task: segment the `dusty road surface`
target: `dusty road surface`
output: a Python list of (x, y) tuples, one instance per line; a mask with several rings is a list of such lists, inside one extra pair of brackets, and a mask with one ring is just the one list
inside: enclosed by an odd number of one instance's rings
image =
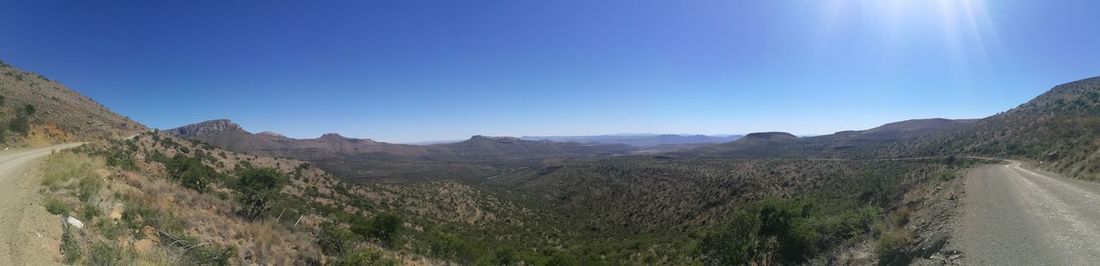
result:
[(43, 250), (54, 248), (53, 238), (58, 237), (61, 226), (60, 219), (46, 213), (44, 208), (35, 204), (36, 194), (40, 176), (35, 166), (44, 157), (54, 151), (79, 146), (80, 143), (59, 145), (43, 148), (0, 151), (0, 265), (32, 265), (57, 264), (53, 260), (57, 250)]
[(967, 175), (963, 213), (956, 234), (956, 243), (963, 253), (962, 265), (1095, 265), (1100, 262), (1100, 184), (1068, 179), (1047, 173), (1024, 169), (1017, 161), (1009, 164), (984, 166), (973, 170)]

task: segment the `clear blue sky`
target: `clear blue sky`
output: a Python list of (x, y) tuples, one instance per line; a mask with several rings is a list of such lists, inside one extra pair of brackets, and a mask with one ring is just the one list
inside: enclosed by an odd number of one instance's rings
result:
[(0, 60), (56, 79), (118, 112), (153, 127), (166, 128), (208, 119), (231, 118), (252, 131), (275, 131), (294, 137), (315, 137), (326, 132), (393, 142), (460, 139), (473, 135), (566, 135), (638, 132), (671, 133), (742, 133), (772, 129), (808, 135), (867, 128), (896, 120), (933, 117), (962, 118), (984, 117), (1018, 105), (1057, 84), (1100, 74), (1100, 1), (865, 0), (779, 1), (588, 1), (425, 1), (419, 0), (345, 1), (33, 1), (0, 1)]

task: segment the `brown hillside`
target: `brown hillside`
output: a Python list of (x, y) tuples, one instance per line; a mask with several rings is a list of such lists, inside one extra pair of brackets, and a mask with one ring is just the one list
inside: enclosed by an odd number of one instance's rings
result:
[[(0, 122), (3, 122), (4, 142), (16, 144), (41, 144), (109, 139), (133, 135), (148, 130), (143, 125), (113, 112), (90, 98), (74, 91), (55, 81), (34, 73), (26, 72), (0, 61), (0, 93), (3, 97), (0, 106)], [(19, 121), (21, 117), (25, 117), (29, 128), (25, 136), (19, 126), (11, 126)]]

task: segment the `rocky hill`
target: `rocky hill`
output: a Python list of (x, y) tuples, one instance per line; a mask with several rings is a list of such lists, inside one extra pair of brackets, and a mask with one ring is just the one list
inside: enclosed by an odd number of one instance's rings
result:
[(294, 139), (270, 132), (255, 134), (246, 131), (239, 125), (227, 119), (220, 119), (191, 124), (165, 131), (167, 133), (184, 138), (198, 140), (233, 151), (242, 152), (259, 155), (310, 160), (323, 160), (362, 156), (382, 156), (413, 157), (422, 155), (427, 153), (427, 149), (421, 146), (386, 143), (365, 139), (347, 138), (335, 133), (329, 133), (314, 139)]
[(1036, 161), (1041, 167), (1068, 175), (1086, 179), (1100, 180), (1100, 135), (1100, 76), (1059, 85), (1030, 101), (1010, 110), (975, 122), (967, 126), (907, 143), (901, 143), (895, 149), (907, 153), (920, 155), (954, 153), (960, 153), (984, 156), (1016, 158)]
[(897, 122), (886, 124), (872, 129), (860, 131), (844, 131), (836, 133), (833, 137), (836, 139), (842, 139), (858, 141), (897, 140), (911, 139), (933, 135), (974, 123), (978, 119), (955, 119), (934, 118), (930, 119), (916, 119)]
[(57, 81), (51, 80), (41, 75), (20, 70), (10, 65), (0, 62), (0, 121), (3, 125), (0, 129), (2, 142), (14, 145), (41, 145), (45, 144), (108, 139), (129, 136), (148, 130), (143, 125), (113, 112), (90, 98), (73, 91)]

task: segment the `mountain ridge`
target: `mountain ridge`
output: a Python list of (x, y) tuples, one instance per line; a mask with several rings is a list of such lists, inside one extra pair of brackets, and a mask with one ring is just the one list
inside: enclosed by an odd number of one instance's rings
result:
[(368, 181), (381, 179), (392, 180), (412, 180), (440, 178), (433, 173), (447, 173), (458, 178), (468, 178), (491, 175), (512, 167), (513, 162), (537, 161), (546, 158), (568, 156), (602, 156), (631, 153), (635, 149), (619, 144), (593, 144), (526, 140), (515, 137), (507, 137), (476, 135), (459, 142), (422, 145), (396, 144), (356, 138), (348, 138), (335, 133), (328, 133), (313, 139), (298, 139), (268, 134), (253, 134), (229, 120), (219, 119), (190, 124), (163, 132), (179, 137), (200, 141), (232, 151), (257, 155), (308, 160), (333, 173), (354, 180)]

